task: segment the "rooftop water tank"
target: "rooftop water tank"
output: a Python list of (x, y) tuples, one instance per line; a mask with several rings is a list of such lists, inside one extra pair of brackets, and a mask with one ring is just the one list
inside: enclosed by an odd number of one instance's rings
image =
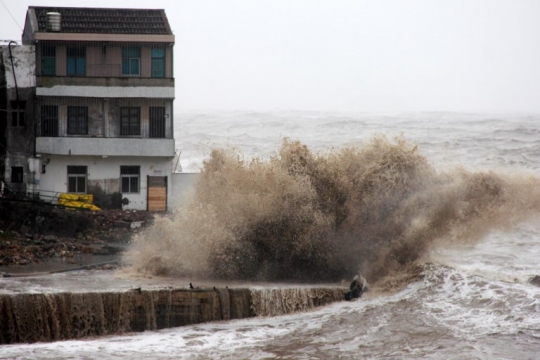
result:
[(57, 32), (61, 31), (61, 14), (57, 12), (48, 12), (47, 15), (47, 30)]

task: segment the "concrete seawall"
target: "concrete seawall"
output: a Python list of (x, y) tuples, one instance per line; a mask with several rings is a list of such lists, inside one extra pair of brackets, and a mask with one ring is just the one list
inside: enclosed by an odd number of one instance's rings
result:
[(301, 311), (343, 300), (345, 289), (336, 287), (293, 287), (287, 288), (250, 289), (246, 288), (180, 289), (167, 289), (147, 290), (135, 289), (118, 292), (90, 292), (82, 293), (68, 292), (33, 294), (0, 294), (0, 344), (47, 342), (161, 329), (214, 321), (248, 318), (258, 316), (274, 316)]

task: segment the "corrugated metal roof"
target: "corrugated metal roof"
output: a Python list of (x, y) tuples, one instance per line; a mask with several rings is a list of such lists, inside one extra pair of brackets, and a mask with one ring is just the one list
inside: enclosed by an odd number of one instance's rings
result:
[(38, 32), (47, 31), (47, 12), (57, 12), (61, 14), (61, 33), (95, 33), (118, 34), (172, 34), (164, 9), (126, 9), (104, 8), (85, 8), (63, 7), (29, 7), (34, 10), (38, 23)]

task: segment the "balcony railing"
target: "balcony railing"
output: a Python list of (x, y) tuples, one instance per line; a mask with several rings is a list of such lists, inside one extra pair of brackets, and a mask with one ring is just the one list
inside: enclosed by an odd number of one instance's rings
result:
[(107, 124), (103, 123), (89, 122), (88, 119), (81, 118), (65, 121), (60, 121), (57, 119), (46, 119), (42, 120), (38, 128), (38, 136), (43, 137), (89, 137), (118, 138), (122, 137), (129, 138), (154, 138), (159, 139), (172, 138), (172, 131), (166, 127), (166, 119), (152, 119), (142, 122), (133, 121), (117, 122)]
[[(170, 78), (151, 78), (120, 76), (110, 76), (96, 73), (91, 76), (45, 76), (41, 75), (36, 77), (36, 84), (37, 88), (47, 88), (57, 86), (83, 86), (106, 87), (154, 87), (171, 88), (174, 92), (174, 79)], [(105, 71), (112, 73), (120, 71), (111, 65), (103, 68), (99, 71)]]

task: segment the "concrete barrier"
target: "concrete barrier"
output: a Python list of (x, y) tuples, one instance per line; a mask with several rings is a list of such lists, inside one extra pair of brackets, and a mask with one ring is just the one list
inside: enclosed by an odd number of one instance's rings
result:
[(335, 287), (323, 288), (300, 287), (292, 288), (248, 289), (246, 288), (180, 289), (145, 290), (135, 289), (119, 292), (109, 292), (22, 294), (0, 294), (0, 344), (47, 342), (161, 329), (214, 321), (286, 314), (305, 310), (343, 300), (345, 289)]

